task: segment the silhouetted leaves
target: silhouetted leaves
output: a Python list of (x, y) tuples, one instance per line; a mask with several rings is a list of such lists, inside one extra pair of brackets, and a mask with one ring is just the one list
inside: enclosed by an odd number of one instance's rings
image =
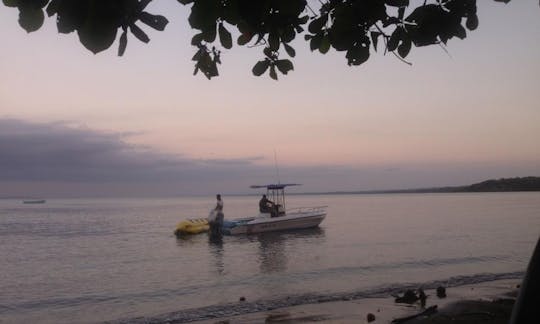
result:
[[(332, 48), (339, 52), (344, 52), (348, 65), (360, 65), (369, 59), (372, 45), (375, 52), (382, 37), (386, 49), (402, 59), (409, 55), (413, 45), (417, 47), (445, 43), (454, 37), (462, 39), (467, 36), (466, 29), (475, 30), (478, 26), (476, 0), (426, 0), (422, 1), (396, 0), (328, 0), (307, 9), (307, 0), (177, 0), (182, 4), (190, 6), (189, 25), (196, 30), (190, 42), (196, 49), (194, 74), (201, 72), (209, 79), (218, 75), (217, 65), (221, 63), (221, 51), (215, 47), (231, 49), (233, 45), (232, 34), (238, 34), (237, 44), (241, 46), (248, 45), (262, 49), (265, 59), (256, 63), (252, 70), (253, 74), (259, 76), (268, 71), (271, 78), (277, 80), (277, 71), (286, 74), (293, 69), (292, 61), (278, 57), (284, 52), (291, 57), (296, 57), (296, 51), (290, 44), (300, 33), (304, 33), (304, 38), (309, 44), (310, 49), (325, 54)], [(126, 50), (129, 31), (140, 41), (148, 44), (150, 37), (138, 26), (139, 22), (161, 32), (168, 24), (167, 18), (144, 11), (151, 0), (1, 0), (6, 7), (19, 8), (19, 25), (30, 33), (43, 26), (45, 11), (49, 17), (55, 16), (57, 28), (60, 33), (77, 32), (80, 41), (86, 48), (95, 53), (110, 48), (120, 28), (122, 33), (119, 39), (118, 55), (122, 56)], [(511, 0), (494, 0), (507, 3)], [(285, 51), (279, 51), (282, 45)]]
[(282, 59), (284, 60), (277, 60), (275, 63), (275, 65), (281, 73), (286, 75), (289, 71), (293, 70), (293, 65), (291, 61), (287, 59)]
[(157, 30), (162, 31), (163, 31), (168, 23), (168, 21), (164, 16), (158, 15), (153, 15), (146, 12), (141, 12), (139, 16), (139, 18), (142, 22), (151, 27)]
[(275, 66), (273, 65), (271, 66), (270, 67), (270, 72), (269, 74), (272, 79), (277, 80), (278, 80), (277, 74), (275, 68)]
[(210, 50), (204, 45), (199, 45), (199, 49), (191, 60), (196, 61), (194, 72), (194, 76), (200, 71), (209, 79), (219, 75), (217, 67), (217, 64), (221, 64), (220, 57), (220, 51), (214, 48)]
[(238, 45), (244, 45), (250, 42), (254, 35), (253, 33), (244, 33), (246, 34), (242, 34), (239, 36), (237, 41)]
[(18, 0), (3, 0), (4, 5), (10, 7), (17, 7), (19, 2)]
[(365, 46), (357, 46), (348, 50), (346, 54), (346, 57), (348, 61), (348, 65), (359, 65), (363, 63), (368, 60), (370, 54), (369, 53), (369, 47)]
[(268, 43), (270, 47), (271, 50), (275, 51), (279, 50), (280, 44), (279, 37), (277, 33), (275, 32), (273, 32), (269, 34), (268, 39)]
[(290, 57), (295, 57), (296, 53), (294, 49), (294, 48), (289, 45), (285, 43), (283, 43), (285, 49), (287, 53)]
[(379, 32), (371, 32), (370, 34), (372, 43), (375, 51), (377, 51), (378, 37), (382, 34)]
[(23, 28), (28, 32), (32, 32), (37, 30), (43, 25), (44, 19), (44, 11), (40, 8), (29, 8), (20, 11), (19, 16), (19, 25)]
[(385, 0), (385, 3), (388, 5), (397, 7), (401, 7), (408, 6), (409, 4), (409, 0)]
[(269, 62), (271, 62), (267, 59), (261, 61), (259, 61), (256, 63), (252, 70), (252, 72), (255, 76), (259, 76), (265, 73), (269, 66)]
[(127, 29), (126, 31), (125, 29), (120, 38), (118, 52), (118, 56), (123, 56), (127, 46)]
[(319, 49), (320, 53), (325, 54), (327, 53), (330, 48), (330, 43), (329, 39), (327, 35), (326, 35), (322, 37), (320, 47), (319, 45)]
[(136, 25), (134, 24), (132, 24), (129, 26), (130, 30), (136, 38), (145, 43), (148, 43), (150, 40), (146, 33)]
[(408, 37), (404, 37), (400, 45), (397, 47), (398, 53), (402, 58), (405, 58), (408, 54), (410, 51), (412, 43), (410, 39)]
[(387, 45), (388, 50), (391, 51), (395, 51), (398, 46), (402, 38), (403, 33), (405, 32), (403, 28), (401, 27), (397, 27), (392, 34), (389, 39)]
[(479, 23), (478, 18), (476, 14), (469, 16), (466, 21), (466, 25), (469, 30), (475, 30), (478, 26)]
[(232, 38), (231, 33), (226, 30), (222, 23), (220, 24), (219, 25), (219, 32), (221, 44), (224, 48), (228, 49), (232, 48)]
[(328, 18), (328, 16), (326, 15), (324, 15), (320, 17), (316, 19), (315, 19), (309, 24), (308, 29), (311, 33), (315, 34), (321, 31), (322, 28), (325, 24)]

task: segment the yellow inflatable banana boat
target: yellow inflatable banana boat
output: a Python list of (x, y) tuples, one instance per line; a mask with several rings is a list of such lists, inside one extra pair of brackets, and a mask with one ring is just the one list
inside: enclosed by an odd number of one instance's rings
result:
[(208, 221), (205, 217), (200, 219), (191, 219), (185, 220), (177, 224), (177, 226), (174, 232), (175, 236), (194, 234), (202, 233), (208, 231), (209, 227)]

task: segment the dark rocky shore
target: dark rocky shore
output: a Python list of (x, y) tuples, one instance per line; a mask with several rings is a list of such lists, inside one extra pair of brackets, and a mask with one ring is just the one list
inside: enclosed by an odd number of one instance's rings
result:
[[(292, 296), (280, 299), (260, 301), (250, 301), (240, 295), (238, 302), (225, 305), (217, 305), (165, 314), (157, 316), (127, 319), (113, 322), (117, 324), (122, 323), (169, 324), (194, 322), (207, 324), (226, 323), (302, 323), (313, 322), (336, 323), (475, 323), (508, 323), (517, 291), (516, 287), (522, 280), (516, 273), (495, 275), (491, 281), (477, 281), (467, 277), (457, 277), (443, 282), (436, 281), (421, 285), (413, 284), (392, 288), (376, 289), (353, 293), (343, 293), (327, 295), (312, 295)], [(440, 295), (439, 287), (445, 287), (445, 295)], [(413, 294), (413, 299), (406, 300), (407, 290), (410, 299)]]

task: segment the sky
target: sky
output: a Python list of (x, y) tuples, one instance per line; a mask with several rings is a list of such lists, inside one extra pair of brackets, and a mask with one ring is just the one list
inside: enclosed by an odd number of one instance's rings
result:
[(512, 1), (507, 5), (491, 1), (478, 1), (479, 29), (468, 33), (466, 40), (450, 39), (446, 52), (437, 46), (414, 48), (408, 58), (412, 66), (402, 63), (393, 56), (373, 53), (369, 61), (358, 67), (348, 67), (343, 54), (332, 50), (326, 55), (311, 52), (302, 35), (295, 40), (294, 71), (276, 81), (251, 75), (251, 68), (262, 55), (260, 48), (234, 47), (223, 52), (220, 76), (209, 81), (201, 75), (193, 76), (191, 36), (195, 33), (186, 22), (190, 10), (175, 1), (155, 0), (147, 10), (165, 16), (171, 21), (163, 33), (143, 27), (152, 40), (147, 45), (130, 37), (125, 55), (117, 58), (117, 42), (107, 51), (94, 55), (80, 44), (75, 34), (57, 34), (54, 19), (48, 19), (39, 31), (28, 34), (18, 26), (18, 10), (0, 5), (0, 37), (3, 43), (0, 53), (0, 196), (70, 197), (75, 196), (160, 196), (250, 193), (249, 185), (281, 181), (303, 183), (296, 191), (303, 192), (419, 188), (469, 184), (493, 178), (540, 175), (540, 41), (540, 8), (537, 1)]

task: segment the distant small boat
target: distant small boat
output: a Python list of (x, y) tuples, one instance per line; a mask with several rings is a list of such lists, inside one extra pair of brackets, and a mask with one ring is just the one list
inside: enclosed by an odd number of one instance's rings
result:
[(23, 200), (23, 203), (26, 204), (42, 204), (46, 202), (46, 200)]

